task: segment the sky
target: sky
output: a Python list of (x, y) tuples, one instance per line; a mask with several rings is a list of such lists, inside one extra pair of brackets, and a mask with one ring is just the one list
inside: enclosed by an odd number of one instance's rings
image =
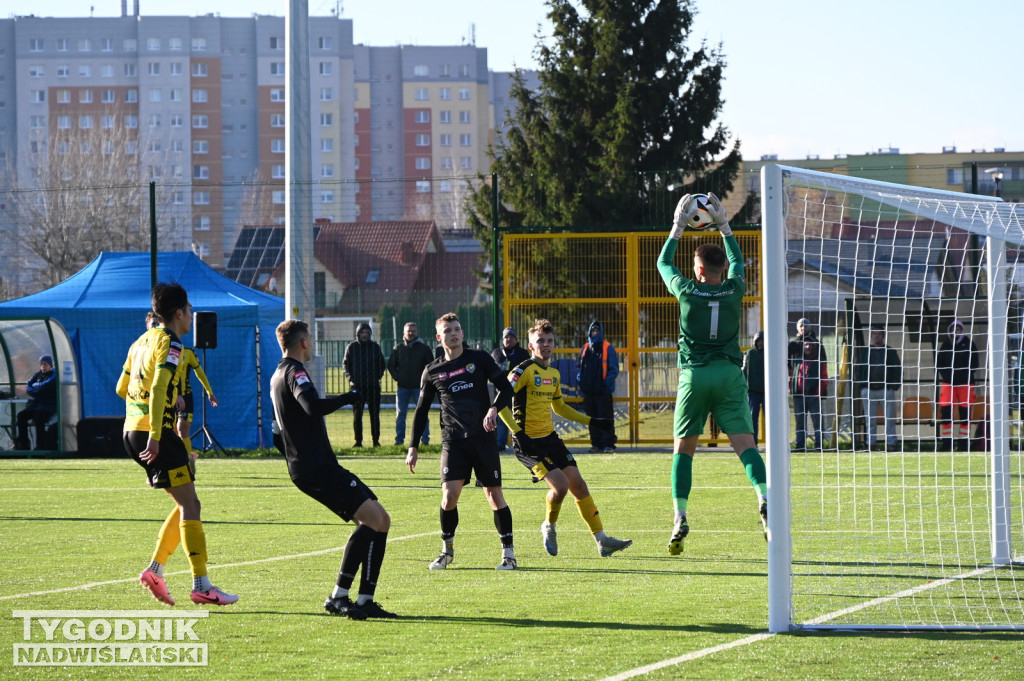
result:
[[(953, 146), (962, 151), (1002, 147), (1009, 151), (1024, 151), (1024, 126), (1018, 121), (1024, 109), (1024, 90), (1015, 77), (1020, 26), (1024, 25), (1024, 1), (1003, 0), (966, 4), (959, 0), (860, 0), (856, 2), (831, 0), (696, 0), (697, 17), (687, 45), (696, 49), (702, 40), (721, 46), (726, 61), (723, 108), (720, 119), (740, 142), (745, 160), (775, 153), (780, 160), (867, 153), (894, 147), (905, 153), (934, 152)], [(477, 47), (487, 47), (490, 69), (535, 68), (533, 53), (538, 37), (550, 34), (544, 0), (309, 0), (310, 15), (323, 17), (336, 8), (353, 22), (354, 41), (370, 45), (447, 45), (467, 43), (473, 31)], [(219, 12), (222, 16), (285, 15), (287, 0), (176, 0), (173, 4), (177, 16)], [(89, 16), (91, 2), (95, 16), (119, 16), (121, 0), (34, 0), (31, 11), (38, 16)], [(140, 14), (166, 14), (167, 3), (140, 0)]]

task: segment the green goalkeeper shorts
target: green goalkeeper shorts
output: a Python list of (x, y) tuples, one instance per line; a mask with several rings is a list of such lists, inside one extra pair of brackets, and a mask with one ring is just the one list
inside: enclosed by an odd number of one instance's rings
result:
[(727, 434), (754, 433), (747, 395), (747, 384), (739, 366), (727, 360), (716, 360), (704, 366), (683, 368), (680, 372), (674, 419), (674, 437), (678, 439), (703, 434), (709, 412), (721, 430)]

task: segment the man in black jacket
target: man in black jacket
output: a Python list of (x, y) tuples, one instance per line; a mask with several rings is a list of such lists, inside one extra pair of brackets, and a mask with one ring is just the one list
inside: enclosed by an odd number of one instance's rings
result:
[[(423, 369), (433, 360), (433, 354), (425, 343), (418, 336), (418, 325), (414, 322), (407, 322), (404, 327), (403, 341), (395, 345), (388, 360), (387, 367), (388, 371), (397, 384), (396, 395), (396, 429), (395, 444), (402, 445), (405, 439), (407, 410), (410, 403), (415, 405), (418, 400)], [(429, 444), (429, 421), (421, 439), (422, 444)]]
[(18, 414), (17, 423), (18, 434), (16, 446), (17, 450), (27, 450), (31, 448), (28, 436), (27, 427), (30, 420), (34, 421), (36, 432), (36, 450), (47, 449), (45, 441), (45, 424), (56, 411), (57, 406), (56, 379), (52, 357), (48, 355), (42, 355), (39, 359), (39, 370), (26, 382), (26, 393), (29, 399), (25, 408)]
[(353, 429), (356, 447), (362, 447), (363, 432), (362, 419), (364, 403), (369, 410), (371, 433), (374, 448), (380, 446), (380, 413), (381, 390), (380, 382), (385, 370), (385, 361), (379, 344), (372, 340), (372, 331), (370, 325), (364, 322), (357, 329), (357, 339), (347, 346), (343, 361), (343, 367), (352, 389), (356, 392), (359, 399), (353, 405)]
[[(519, 344), (515, 329), (511, 327), (506, 327), (503, 332), (502, 344), (492, 352), (492, 356), (505, 375), (530, 358), (530, 353)], [(507, 448), (509, 431), (504, 422), (499, 418), (497, 428), (497, 443), (499, 451), (503, 451)]]

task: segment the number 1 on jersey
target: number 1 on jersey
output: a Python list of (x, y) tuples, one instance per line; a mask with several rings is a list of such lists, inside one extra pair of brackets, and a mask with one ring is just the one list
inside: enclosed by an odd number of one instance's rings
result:
[(709, 339), (716, 340), (718, 336), (719, 314), (719, 309), (720, 303), (717, 301), (707, 303), (710, 311)]

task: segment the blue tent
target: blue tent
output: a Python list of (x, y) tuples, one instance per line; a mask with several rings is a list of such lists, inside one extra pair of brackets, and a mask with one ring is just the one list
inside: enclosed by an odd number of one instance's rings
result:
[[(213, 436), (225, 447), (252, 448), (259, 446), (261, 425), (263, 446), (270, 446), (272, 408), (269, 397), (269, 380), (281, 357), (275, 334), (276, 325), (284, 319), (284, 300), (238, 284), (217, 273), (191, 252), (171, 252), (158, 254), (158, 280), (183, 284), (195, 311), (211, 311), (217, 314), (217, 349), (206, 350), (205, 370), (220, 406), (214, 409), (207, 403), (207, 423)], [(148, 253), (103, 252), (78, 273), (48, 290), (0, 304), (0, 319), (51, 317), (59, 321), (69, 333), (80, 371), (82, 417), (124, 415), (124, 402), (113, 392), (130, 345), (145, 330), (144, 317), (150, 309), (150, 257)], [(195, 425), (201, 421), (201, 386), (193, 377), (193, 390), (197, 390)], [(192, 333), (182, 340), (187, 347), (193, 346)], [(197, 349), (197, 355), (202, 363), (204, 352)]]

